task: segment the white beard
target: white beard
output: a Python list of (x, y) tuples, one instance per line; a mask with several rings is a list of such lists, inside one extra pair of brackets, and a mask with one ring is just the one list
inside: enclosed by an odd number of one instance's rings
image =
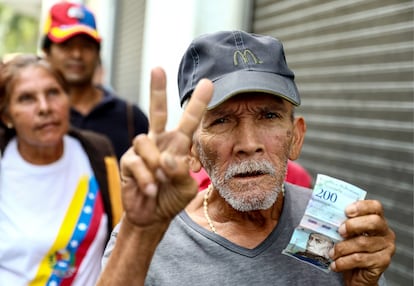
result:
[(254, 190), (258, 185), (246, 184), (241, 190), (234, 189), (230, 189), (229, 185), (226, 182), (238, 174), (253, 173), (258, 173), (272, 176), (277, 181), (276, 171), (273, 165), (267, 161), (245, 161), (239, 164), (233, 164), (227, 169), (223, 179), (219, 178), (214, 170), (213, 171), (211, 178), (213, 184), (216, 188), (221, 196), (236, 210), (244, 212), (268, 209), (275, 203), (279, 194), (282, 189), (283, 178), (280, 185), (277, 184), (269, 190)]
[(265, 196), (261, 196), (260, 198), (256, 196), (252, 197), (242, 197), (235, 195), (230, 191), (226, 189), (222, 188), (218, 189), (219, 193), (226, 201), (229, 204), (236, 210), (243, 212), (253, 211), (258, 210), (264, 210), (270, 208), (275, 203), (280, 192), (281, 189), (275, 188), (269, 193)]

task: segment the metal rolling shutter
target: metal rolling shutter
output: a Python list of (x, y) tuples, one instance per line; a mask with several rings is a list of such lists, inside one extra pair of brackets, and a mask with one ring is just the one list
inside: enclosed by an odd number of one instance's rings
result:
[(369, 198), (381, 200), (385, 208), (385, 214), (397, 236), (397, 249), (391, 265), (386, 274), (389, 285), (413, 285), (413, 113), (414, 109), (413, 98), (413, 37), (414, 33), (413, 22), (414, 1), (390, 0), (309, 1), (303, 0), (292, 1), (256, 0), (254, 4), (253, 32), (271, 35), (281, 39), (285, 46), (287, 61), (296, 74), (298, 86), (302, 96), (302, 105), (297, 112), (305, 116), (308, 126), (305, 143), (300, 161), (312, 174), (322, 173), (343, 179), (366, 189), (369, 193)]
[(113, 57), (113, 74), (112, 83), (115, 89), (120, 96), (127, 99), (132, 102), (137, 103), (138, 101), (140, 86), (139, 86), (141, 74), (141, 63), (142, 57), (141, 53), (144, 28), (145, 0), (124, 0), (117, 2), (116, 30)]

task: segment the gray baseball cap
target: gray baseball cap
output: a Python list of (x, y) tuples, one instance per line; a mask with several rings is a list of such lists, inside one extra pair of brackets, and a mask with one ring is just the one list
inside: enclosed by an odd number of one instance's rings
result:
[(261, 92), (271, 94), (283, 98), (296, 106), (300, 105), (300, 96), (294, 81), (294, 73), (288, 68), (282, 44), (278, 39), (268, 36), (247, 33), (243, 31), (222, 31), (201, 36), (195, 39), (187, 49), (180, 63), (178, 75), (178, 85), (181, 106), (190, 97), (198, 82), (203, 78), (209, 78), (214, 84), (214, 93), (207, 109), (213, 109), (233, 96), (241, 93), (254, 92)]

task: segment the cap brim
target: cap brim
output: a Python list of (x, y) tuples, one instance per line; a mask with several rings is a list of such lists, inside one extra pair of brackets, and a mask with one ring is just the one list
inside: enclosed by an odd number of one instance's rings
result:
[(48, 34), (49, 39), (53, 42), (56, 43), (61, 43), (77, 35), (83, 34), (89, 36), (93, 39), (97, 41), (99, 43), (101, 42), (101, 38), (96, 30), (84, 25), (74, 25), (70, 26), (66, 26), (63, 28), (57, 27), (53, 27)]
[(213, 96), (207, 108), (209, 110), (213, 109), (225, 101), (238, 94), (243, 93), (258, 92), (271, 94), (282, 98), (290, 102), (296, 106), (300, 106), (300, 97), (294, 81), (290, 78), (271, 73), (248, 70), (241, 70), (227, 75), (214, 81), (214, 91)]

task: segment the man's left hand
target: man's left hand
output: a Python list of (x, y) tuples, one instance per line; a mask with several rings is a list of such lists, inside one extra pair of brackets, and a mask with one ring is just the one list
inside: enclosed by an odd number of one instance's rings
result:
[(346, 214), (348, 218), (339, 228), (339, 232), (344, 240), (336, 244), (330, 253), (331, 257), (334, 261), (331, 265), (331, 269), (336, 272), (343, 272), (346, 285), (358, 286), (361, 285), (378, 285), (378, 281), (381, 275), (391, 263), (391, 259), (395, 251), (395, 234), (388, 226), (383, 213), (383, 208), (380, 202), (375, 200), (362, 200), (354, 203), (346, 208)]

